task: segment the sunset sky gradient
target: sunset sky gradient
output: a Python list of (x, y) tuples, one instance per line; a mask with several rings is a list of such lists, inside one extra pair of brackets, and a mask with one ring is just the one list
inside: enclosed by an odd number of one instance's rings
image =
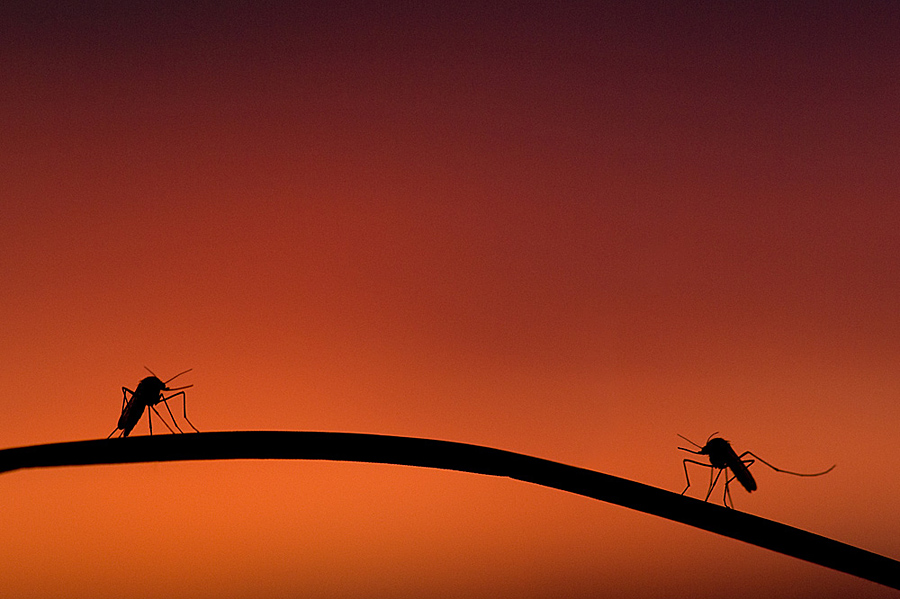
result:
[[(838, 464), (828, 476), (801, 480), (754, 465), (759, 492), (733, 491), (736, 508), (900, 559), (900, 308), (900, 4), (887, 2), (777, 4), (581, 2), (534, 5), (327, 3), (78, 3), (77, 7), (12, 2), (0, 7), (0, 274), (0, 447), (106, 437), (119, 418), (122, 385), (133, 389), (149, 367), (164, 379), (186, 369), (188, 413), (199, 430), (313, 430), (382, 433), (476, 443), (573, 464), (679, 492), (685, 485), (677, 432), (701, 443), (714, 431), (784, 469), (814, 471)], [(514, 481), (404, 467), (337, 463), (244, 461), (89, 467), (16, 472), (0, 476), (0, 577), (7, 597), (659, 597), (896, 597), (896, 591), (691, 528), (607, 504)], [(707, 473), (697, 468), (691, 494), (703, 497)]]

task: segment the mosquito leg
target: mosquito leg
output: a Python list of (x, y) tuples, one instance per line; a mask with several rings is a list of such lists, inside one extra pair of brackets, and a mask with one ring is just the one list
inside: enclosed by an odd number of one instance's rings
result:
[(833, 465), (829, 468), (821, 472), (813, 473), (802, 473), (785, 470), (778, 468), (749, 451), (747, 451), (739, 456), (741, 460), (744, 456), (749, 455), (776, 471), (797, 476), (810, 477), (820, 476), (828, 473), (836, 467)]
[(680, 495), (682, 495), (690, 488), (691, 484), (689, 479), (687, 467), (687, 463), (692, 463), (704, 467), (708, 468), (712, 468), (712, 465), (689, 459), (683, 459), (683, 465), (687, 483), (687, 485)]
[(183, 434), (183, 432), (177, 424), (177, 423), (171, 410), (166, 400), (169, 398), (165, 398), (161, 401), (165, 406), (172, 419), (173, 423), (178, 431)]
[[(156, 409), (155, 406), (149, 406), (151, 409), (163, 423), (172, 434), (174, 434), (174, 431), (172, 429)], [(149, 410), (148, 412), (148, 418), (149, 416)], [(152, 427), (151, 429), (151, 435), (152, 433)], [(152, 423), (152, 418), (151, 421)]]
[(186, 397), (184, 393), (183, 392), (181, 393), (183, 400), (183, 415), (185, 419), (195, 432), (200, 432), (191, 422), (188, 418), (186, 412)]
[[(722, 472), (722, 469), (716, 469), (717, 472), (715, 476), (715, 479), (711, 482), (705, 501), (709, 501), (708, 500)], [(711, 471), (711, 480), (712, 478), (712, 469)]]
[(123, 400), (122, 411), (124, 412), (127, 402), (126, 393), (132, 395), (133, 397), (134, 392), (127, 388), (123, 386), (122, 388), (123, 394)]
[[(183, 414), (184, 418), (188, 423), (194, 431), (199, 433), (199, 431), (192, 423), (187, 416), (186, 411), (186, 394), (182, 391), (181, 391), (163, 399), (163, 401), (167, 401), (174, 398), (179, 395), (183, 396), (182, 397), (183, 405)], [(174, 423), (174, 417), (173, 420)]]
[(723, 499), (724, 506), (734, 509), (733, 502), (730, 492), (729, 485), (729, 481), (726, 475), (725, 485), (725, 489)]

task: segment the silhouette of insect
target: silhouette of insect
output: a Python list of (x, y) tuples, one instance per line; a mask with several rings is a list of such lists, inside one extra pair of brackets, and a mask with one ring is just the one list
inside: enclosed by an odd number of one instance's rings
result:
[[(163, 383), (149, 368), (145, 367), (152, 376), (142, 379), (134, 392), (123, 386), (123, 402), (122, 411), (116, 427), (107, 438), (112, 437), (117, 431), (122, 430), (121, 437), (127, 437), (139, 421), (148, 406), (174, 435), (173, 430), (155, 408), (156, 404), (163, 403), (169, 413), (175, 427), (179, 433), (183, 433), (176, 421), (167, 401), (180, 395), (183, 401), (183, 412), (184, 418), (195, 432), (199, 432), (189, 420), (186, 413), (186, 402), (184, 390), (194, 385), (190, 385), (174, 388), (168, 388), (168, 383), (193, 369), (189, 369), (172, 377)], [(150, 434), (152, 436), (152, 418), (148, 410), (148, 419)], [(162, 392), (178, 391), (172, 395), (165, 397)], [(129, 399), (126, 394), (132, 395)]]
[[(729, 442), (721, 437), (714, 437), (717, 433), (713, 433), (702, 447), (678, 433), (678, 436), (695, 446), (699, 451), (688, 448), (678, 447), (678, 449), (695, 454), (708, 456), (709, 464), (686, 458), (683, 462), (687, 485), (681, 494), (685, 493), (691, 485), (686, 464), (690, 463), (710, 468), (710, 483), (705, 500), (707, 502), (722, 472), (726, 471), (723, 502), (726, 507), (734, 508), (728, 484), (736, 478), (749, 493), (757, 489), (756, 481), (750, 473), (749, 468), (757, 460), (778, 472), (799, 476), (809, 477), (824, 475), (834, 469), (834, 465), (824, 471), (816, 473), (800, 473), (779, 469), (748, 450), (738, 456)], [(728, 468), (733, 472), (733, 476), (729, 477), (727, 472)], [(749, 455), (756, 459), (743, 459)]]

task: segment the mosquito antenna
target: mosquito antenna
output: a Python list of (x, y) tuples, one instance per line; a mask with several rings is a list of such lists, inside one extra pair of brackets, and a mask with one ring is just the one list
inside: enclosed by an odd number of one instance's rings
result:
[(718, 431), (714, 432), (707, 438), (707, 439), (706, 443), (708, 444), (711, 439), (716, 435), (718, 434)]
[(801, 473), (780, 469), (769, 463), (751, 452), (747, 452), (747, 454), (751, 455), (764, 464), (776, 471), (782, 473), (805, 477), (812, 477), (824, 475), (832, 471), (836, 466), (836, 464), (821, 472), (813, 473)]
[[(177, 374), (166, 381), (163, 383), (166, 385), (172, 380), (192, 370), (192, 368), (191, 368)], [(188, 387), (183, 387), (186, 388)]]
[(677, 433), (676, 432), (677, 436), (678, 436), (686, 441), (687, 441), (699, 449), (702, 449), (702, 446), (699, 445), (687, 438)]
[(144, 366), (144, 368), (154, 376), (154, 377), (159, 378), (153, 371), (148, 368), (149, 367)]

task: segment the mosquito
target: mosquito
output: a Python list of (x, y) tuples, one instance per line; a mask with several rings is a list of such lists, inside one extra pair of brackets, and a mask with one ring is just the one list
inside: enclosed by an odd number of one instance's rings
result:
[[(681, 494), (683, 495), (691, 486), (687, 468), (688, 463), (699, 465), (710, 469), (710, 483), (705, 500), (707, 502), (723, 471), (726, 471), (723, 502), (726, 507), (734, 508), (730, 492), (729, 485), (736, 478), (749, 493), (757, 489), (757, 485), (748, 468), (757, 460), (778, 472), (799, 476), (808, 477), (819, 476), (829, 473), (836, 465), (818, 473), (798, 473), (777, 468), (751, 452), (747, 451), (738, 456), (728, 441), (720, 437), (714, 437), (719, 433), (715, 432), (707, 440), (705, 445), (701, 446), (679, 434), (677, 435), (695, 446), (698, 450), (682, 447), (677, 449), (698, 455), (708, 455), (709, 464), (686, 458), (683, 462), (687, 485)], [(727, 469), (732, 470), (733, 476), (729, 477)], [(749, 455), (756, 459), (744, 458)]]
[[(176, 421), (167, 401), (181, 395), (183, 402), (183, 412), (184, 418), (195, 432), (200, 432), (189, 420), (186, 413), (186, 398), (183, 390), (192, 387), (193, 385), (171, 388), (166, 385), (174, 379), (193, 370), (189, 369), (178, 374), (163, 382), (146, 365), (145, 368), (152, 376), (141, 379), (135, 391), (122, 386), (123, 396), (122, 411), (116, 427), (107, 438), (112, 437), (117, 431), (122, 430), (121, 437), (127, 437), (140, 420), (146, 407), (150, 408), (170, 431), (174, 434), (172, 429), (156, 409), (156, 405), (160, 403), (164, 404), (178, 432), (183, 433)], [(148, 410), (148, 419), (150, 434), (152, 436), (152, 418)], [(162, 392), (178, 391), (167, 397)], [(130, 393), (130, 398), (126, 396)]]

